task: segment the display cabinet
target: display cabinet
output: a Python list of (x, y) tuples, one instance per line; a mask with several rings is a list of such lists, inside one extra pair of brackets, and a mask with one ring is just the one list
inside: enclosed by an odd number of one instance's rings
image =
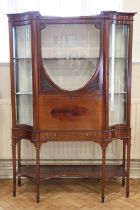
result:
[[(37, 202), (39, 202), (40, 196), (39, 190), (40, 186), (40, 181), (44, 179), (66, 177), (74, 177), (97, 178), (101, 179), (101, 201), (104, 202), (105, 180), (115, 176), (122, 177), (122, 185), (126, 187), (126, 198), (129, 194), (130, 147), (131, 143), (130, 113), (131, 95), (131, 76), (132, 54), (132, 37), (133, 17), (135, 13), (124, 13), (112, 11), (106, 11), (97, 16), (75, 17), (48, 17), (42, 16), (37, 12), (27, 12), (19, 14), (9, 14), (10, 59), (11, 79), (12, 111), (12, 143), (13, 165), (13, 196), (16, 196), (16, 177), (18, 177), (18, 185), (21, 186), (21, 177), (27, 177), (36, 179), (37, 189)], [(102, 156), (101, 165), (40, 165), (40, 148), (42, 144), (50, 141), (93, 141), (101, 146)], [(110, 165), (106, 164), (106, 150), (108, 145), (113, 141), (121, 141), (123, 145), (122, 156), (122, 163), (118, 165)], [(26, 139), (34, 144), (36, 152), (36, 165), (23, 165), (21, 162), (21, 139)], [(16, 158), (18, 163), (16, 171)]]

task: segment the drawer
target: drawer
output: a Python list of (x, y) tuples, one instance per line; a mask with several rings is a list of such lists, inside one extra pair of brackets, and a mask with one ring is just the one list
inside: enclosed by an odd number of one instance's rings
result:
[(127, 138), (131, 136), (130, 133), (131, 132), (127, 129), (116, 129), (116, 130), (112, 132), (112, 138), (119, 138), (117, 139), (123, 138)]
[(104, 141), (106, 139), (119, 139), (128, 138), (132, 135), (130, 135), (130, 130), (125, 128), (121, 129), (114, 129), (116, 128), (106, 131), (103, 132), (103, 137)]
[(77, 141), (82, 140), (86, 141), (87, 139), (87, 141), (92, 140), (102, 139), (102, 134), (101, 132), (85, 131), (81, 132), (77, 131), (50, 131), (48, 132), (41, 132), (40, 135), (40, 139), (43, 140), (47, 140), (51, 141), (52, 140), (65, 141), (69, 140), (67, 141), (74, 141), (72, 140)]
[(40, 132), (40, 139), (43, 140), (47, 140), (52, 141), (50, 140), (59, 141), (81, 141), (79, 140), (88, 141), (104, 140), (109, 139), (117, 139), (126, 138), (130, 137), (130, 133), (129, 129), (115, 129), (111, 130), (107, 130), (102, 132), (103, 131), (56, 131)]
[(57, 134), (54, 132), (42, 132), (44, 133), (40, 133), (40, 139), (43, 140), (50, 140), (48, 141), (52, 140), (56, 140), (57, 138)]

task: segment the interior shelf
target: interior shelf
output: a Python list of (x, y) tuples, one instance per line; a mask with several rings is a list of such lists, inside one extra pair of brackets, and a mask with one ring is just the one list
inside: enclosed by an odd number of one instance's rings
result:
[(127, 94), (127, 92), (121, 91), (119, 92), (112, 92), (114, 93), (109, 92), (110, 96), (112, 93), (113, 95), (116, 94)]
[[(41, 59), (46, 60), (79, 60), (77, 59), (82, 60), (91, 60), (96, 59), (96, 60), (100, 58), (98, 57), (44, 57)], [(124, 60), (129, 58), (118, 57), (114, 58), (109, 57), (109, 59), (111, 59), (118, 60), (116, 59), (120, 60)]]
[(31, 60), (33, 58), (27, 57), (15, 57), (12, 59), (17, 60)]
[(120, 59), (125, 60), (129, 58), (127, 57), (109, 57), (109, 59)]
[(91, 60), (96, 59), (96, 60), (100, 58), (98, 57), (59, 57), (61, 58), (57, 57), (48, 58), (50, 57), (47, 58), (45, 57), (41, 59), (46, 60)]
[(32, 95), (32, 92), (16, 92), (15, 95)]
[[(99, 180), (102, 176), (102, 166), (100, 165), (41, 165), (40, 168), (40, 179), (58, 178), (69, 177), (74, 177), (93, 178), (99, 178)], [(124, 169), (125, 168), (121, 165), (106, 165), (106, 178), (109, 179), (117, 176), (118, 177), (122, 177), (125, 172)], [(21, 167), (21, 171), (19, 172), (18, 170), (17, 174), (23, 176), (21, 177), (36, 178), (36, 166), (34, 165), (22, 165)]]

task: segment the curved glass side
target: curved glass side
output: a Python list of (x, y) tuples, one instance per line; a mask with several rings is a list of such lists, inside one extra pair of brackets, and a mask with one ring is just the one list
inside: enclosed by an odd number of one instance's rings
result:
[(25, 25), (21, 26), (17, 26), (13, 27), (13, 47), (14, 45), (13, 53), (14, 57), (13, 58), (14, 66), (15, 86), (15, 90), (16, 118), (16, 123), (19, 124), (33, 125), (32, 94), (32, 65), (31, 44), (31, 29), (30, 25)]
[(128, 31), (129, 29), (127, 25), (122, 25), (112, 24), (112, 25), (110, 29), (110, 36), (109, 57), (109, 124), (110, 126), (118, 124), (126, 124), (127, 115), (126, 114), (127, 91), (127, 85), (128, 65)]
[(46, 73), (55, 84), (61, 89), (71, 91), (84, 87), (94, 74), (96, 70), (99, 59), (100, 43), (100, 30), (93, 24), (48, 24), (45, 28), (41, 30), (41, 40), (42, 60)]

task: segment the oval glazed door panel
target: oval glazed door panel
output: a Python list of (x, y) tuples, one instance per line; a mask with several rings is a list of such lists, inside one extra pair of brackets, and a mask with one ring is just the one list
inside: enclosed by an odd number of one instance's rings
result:
[(98, 67), (99, 58), (100, 42), (100, 30), (93, 24), (49, 24), (41, 30), (41, 41), (42, 61), (43, 67), (45, 70), (46, 77), (48, 77), (56, 87), (63, 90), (72, 91), (80, 89), (86, 85), (95, 73)]

